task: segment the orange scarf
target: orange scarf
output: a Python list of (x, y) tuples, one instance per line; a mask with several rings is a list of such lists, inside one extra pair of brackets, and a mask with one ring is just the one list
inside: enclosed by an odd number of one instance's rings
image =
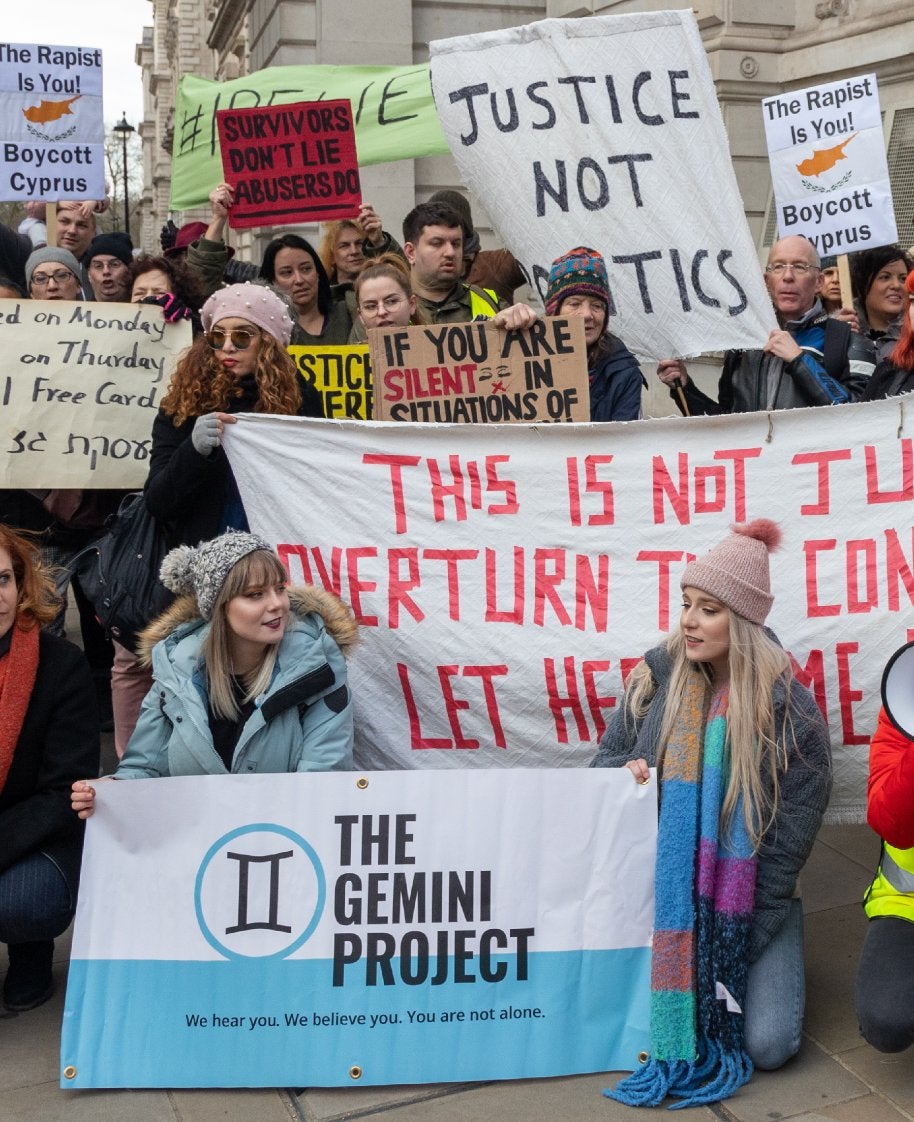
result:
[(18, 621), (13, 626), (8, 656), (0, 659), (0, 793), (4, 789), (30, 700), (37, 673), (39, 656), (39, 628), (24, 630)]

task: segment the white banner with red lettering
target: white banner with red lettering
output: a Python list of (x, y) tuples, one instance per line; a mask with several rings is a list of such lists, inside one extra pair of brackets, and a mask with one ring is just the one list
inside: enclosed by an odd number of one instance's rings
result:
[(772, 558), (773, 609), (768, 620), (830, 721), (836, 766), (831, 821), (862, 820), (869, 739), (877, 713), (880, 677), (886, 659), (914, 630), (914, 469), (913, 422), (897, 401), (713, 418), (681, 418), (608, 425), (439, 425), (326, 421), (244, 415), (224, 439), (252, 527), (276, 545), (293, 579), (330, 587), (352, 605), (361, 622), (361, 642), (350, 667), (357, 712), (357, 761), (369, 769), (587, 765), (633, 665), (677, 620), (683, 566), (721, 540), (732, 522), (768, 516), (782, 524), (783, 546)]

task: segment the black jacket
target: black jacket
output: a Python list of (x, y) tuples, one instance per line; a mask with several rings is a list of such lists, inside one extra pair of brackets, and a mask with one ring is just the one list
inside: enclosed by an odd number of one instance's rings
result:
[[(183, 425), (175, 426), (173, 418), (160, 410), (153, 424), (149, 475), (144, 490), (148, 510), (164, 527), (171, 547), (183, 544), (195, 545), (218, 536), (225, 507), (238, 493), (226, 454), (221, 447), (206, 457), (197, 452), (190, 438), (196, 418), (189, 418)], [(302, 403), (296, 413), (300, 416), (322, 417), (324, 413), (320, 394), (298, 373)], [(244, 393), (222, 411), (230, 413), (253, 412), (258, 394), (252, 377), (243, 380)]]
[(914, 370), (904, 370), (896, 366), (888, 359), (883, 359), (877, 365), (871, 377), (861, 400), (865, 401), (880, 400), (911, 392), (914, 388)]
[[(83, 652), (65, 640), (42, 631), (39, 638), (39, 663), (34, 687), (7, 778), (0, 795), (0, 873), (37, 850), (51, 858), (67, 879), (74, 901), (79, 873), (84, 825), (70, 807), (70, 789), (74, 780), (97, 777), (99, 768), (99, 728), (94, 684)], [(8, 651), (8, 641), (0, 643), (0, 650)]]
[[(863, 379), (856, 376), (851, 367), (850, 355), (853, 334), (846, 323), (826, 317), (818, 300), (800, 320), (788, 323), (787, 328), (804, 353), (794, 360), (784, 362), (758, 349), (732, 350), (726, 353), (715, 402), (690, 381), (683, 389), (689, 413), (713, 415), (767, 410), (769, 367), (774, 374), (773, 409), (779, 409), (838, 404), (857, 399), (862, 391)], [(672, 388), (671, 393), (678, 402), (678, 396)]]

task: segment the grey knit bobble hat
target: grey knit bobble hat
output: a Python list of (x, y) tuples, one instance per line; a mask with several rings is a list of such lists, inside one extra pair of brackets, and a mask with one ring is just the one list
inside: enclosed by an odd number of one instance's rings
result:
[(731, 534), (703, 557), (691, 562), (685, 567), (681, 581), (681, 588), (694, 587), (712, 596), (737, 614), (757, 624), (763, 624), (774, 602), (770, 589), (769, 554), (778, 548), (782, 536), (779, 526), (770, 519), (758, 519), (746, 524), (731, 525)]
[(201, 318), (204, 329), (207, 333), (223, 319), (233, 317), (246, 320), (278, 340), (285, 347), (289, 345), (293, 327), (293, 322), (286, 305), (270, 288), (260, 284), (245, 283), (228, 286), (215, 292), (204, 304), (201, 310)]
[(68, 269), (81, 284), (82, 280), (79, 262), (72, 253), (63, 248), (52, 246), (45, 246), (32, 252), (26, 261), (24, 269), (26, 285), (30, 286), (33, 272), (38, 265), (45, 264), (59, 264)]
[(230, 531), (214, 539), (200, 544), (196, 548), (185, 545), (172, 550), (165, 556), (160, 569), (160, 579), (167, 588), (178, 595), (194, 593), (201, 615), (207, 620), (211, 618), (214, 605), (224, 582), (230, 571), (239, 560), (251, 553), (261, 550), (273, 552), (268, 543), (253, 533)]

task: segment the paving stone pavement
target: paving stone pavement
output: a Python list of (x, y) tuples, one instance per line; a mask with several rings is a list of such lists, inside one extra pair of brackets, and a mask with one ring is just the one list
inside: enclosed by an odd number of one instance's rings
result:
[[(0, 1014), (0, 1122), (305, 1122), (339, 1122), (350, 1119), (381, 1119), (392, 1122), (618, 1122), (667, 1115), (663, 1108), (638, 1112), (601, 1097), (600, 1091), (616, 1080), (609, 1074), (498, 1083), (370, 1088), (263, 1090), (62, 1091), (58, 1087), (59, 1041), (70, 934), (59, 939), (54, 967), (59, 991), (47, 1005), (26, 1014)], [(882, 1056), (859, 1039), (853, 1009), (854, 971), (866, 923), (859, 903), (877, 857), (878, 839), (864, 826), (823, 828), (801, 882), (806, 920), (807, 996), (806, 1034), (800, 1055), (778, 1073), (757, 1073), (749, 1085), (724, 1104), (677, 1112), (683, 1122), (891, 1122), (904, 1119), (914, 1122), (914, 1049), (896, 1056)], [(5, 972), (5, 947), (0, 952), (0, 973)]]

